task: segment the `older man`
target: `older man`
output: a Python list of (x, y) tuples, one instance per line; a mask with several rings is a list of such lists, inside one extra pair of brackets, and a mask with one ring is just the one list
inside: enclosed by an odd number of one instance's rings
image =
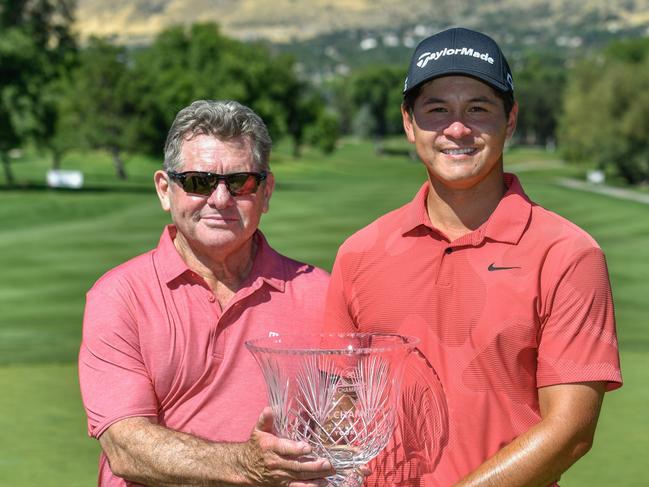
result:
[(326, 309), (327, 327), (345, 331), (378, 331), (417, 335), (422, 341), (408, 364), (400, 425), (390, 445), (376, 460), (369, 486), (554, 486), (561, 474), (590, 449), (605, 391), (620, 388), (621, 380), (612, 299), (604, 255), (595, 241), (576, 225), (530, 201), (516, 176), (503, 171), (503, 150), (516, 125), (518, 107), (514, 99), (512, 73), (499, 47), (488, 35), (456, 27), (424, 39), (413, 54), (405, 86), (402, 113), (406, 138), (413, 144), (428, 176), (411, 202), (383, 216), (348, 239), (340, 249), (333, 268)]
[(273, 485), (309, 486), (325, 484), (322, 478), (333, 473), (326, 459), (304, 460), (308, 445), (278, 438), (272, 434), (272, 414), (266, 405), (265, 384), (252, 357), (243, 347), (247, 338), (319, 328), (328, 276), (324, 271), (282, 256), (269, 246), (258, 227), (262, 214), (268, 210), (275, 180), (269, 169), (271, 141), (264, 123), (253, 111), (235, 102), (196, 101), (178, 113), (166, 141), (164, 169), (156, 172), (153, 179), (163, 209), (171, 214), (173, 224), (166, 227), (156, 248), (113, 269), (98, 280), (88, 293), (79, 361), (80, 384), (91, 436), (98, 438), (102, 448), (99, 477), (100, 486), (151, 485)]

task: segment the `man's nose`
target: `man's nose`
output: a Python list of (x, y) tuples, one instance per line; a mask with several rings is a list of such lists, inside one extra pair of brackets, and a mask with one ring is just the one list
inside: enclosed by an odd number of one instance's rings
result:
[(208, 203), (213, 206), (219, 208), (223, 208), (228, 206), (233, 203), (233, 198), (228, 189), (224, 180), (220, 180), (208, 199)]
[(444, 135), (457, 139), (465, 137), (471, 134), (471, 128), (466, 125), (462, 119), (457, 118), (449, 125), (444, 129)]

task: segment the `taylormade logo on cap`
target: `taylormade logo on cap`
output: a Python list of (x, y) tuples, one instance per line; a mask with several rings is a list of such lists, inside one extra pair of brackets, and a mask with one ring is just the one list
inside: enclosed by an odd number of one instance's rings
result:
[(495, 41), (485, 34), (465, 28), (455, 27), (435, 34), (421, 41), (413, 53), (408, 70), (403, 93), (407, 93), (426, 82), (438, 77), (450, 75), (464, 75), (472, 77), (484, 82), (500, 92), (513, 92), (513, 81), (510, 68), (501, 49)]
[(488, 53), (482, 53), (471, 48), (465, 47), (452, 49), (446, 48), (440, 51), (434, 52), (425, 52), (419, 56), (417, 63), (416, 63), (419, 68), (423, 68), (431, 61), (435, 61), (444, 56), (460, 55), (469, 56), (483, 60), (493, 65), (495, 61)]

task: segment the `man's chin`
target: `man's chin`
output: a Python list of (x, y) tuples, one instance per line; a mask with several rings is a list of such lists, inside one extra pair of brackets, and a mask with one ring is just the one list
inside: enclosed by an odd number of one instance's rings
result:
[(216, 246), (229, 245), (238, 240), (242, 239), (242, 237), (231, 230), (227, 228), (209, 228), (196, 235), (198, 241), (204, 246)]

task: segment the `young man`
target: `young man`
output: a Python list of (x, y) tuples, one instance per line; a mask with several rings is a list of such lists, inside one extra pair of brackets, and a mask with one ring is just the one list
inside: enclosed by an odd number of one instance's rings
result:
[(604, 255), (594, 240), (577, 226), (528, 200), (517, 177), (503, 172), (503, 147), (515, 129), (518, 107), (513, 98), (514, 85), (508, 64), (498, 45), (484, 34), (456, 27), (423, 40), (414, 52), (405, 86), (402, 113), (405, 132), (426, 169), (429, 178), (410, 203), (383, 216), (348, 239), (340, 249), (333, 268), (326, 306), (326, 328), (342, 331), (391, 332), (418, 336), (422, 342), (406, 367), (400, 422), (389, 445), (372, 464), (374, 472), (367, 482), (371, 486), (554, 486), (561, 474), (590, 449), (604, 392), (621, 386), (621, 379), (612, 300)]
[(173, 224), (166, 227), (156, 248), (111, 270), (94, 285), (87, 297), (79, 365), (81, 391), (88, 418), (89, 435), (99, 439), (102, 449), (98, 485), (116, 487), (135, 485), (284, 485), (296, 487), (327, 485), (323, 477), (333, 473), (328, 460), (302, 460), (308, 445), (274, 437), (263, 377), (251, 354), (244, 347), (245, 340), (271, 334), (294, 333), (300, 325), (306, 331), (319, 331), (328, 277), (325, 271), (291, 260), (273, 251), (258, 228), (262, 214), (267, 212), (275, 181), (269, 167), (271, 141), (262, 119), (240, 103), (200, 100), (180, 111), (171, 127), (165, 147), (164, 169), (155, 172), (154, 183), (163, 209), (171, 214)]

